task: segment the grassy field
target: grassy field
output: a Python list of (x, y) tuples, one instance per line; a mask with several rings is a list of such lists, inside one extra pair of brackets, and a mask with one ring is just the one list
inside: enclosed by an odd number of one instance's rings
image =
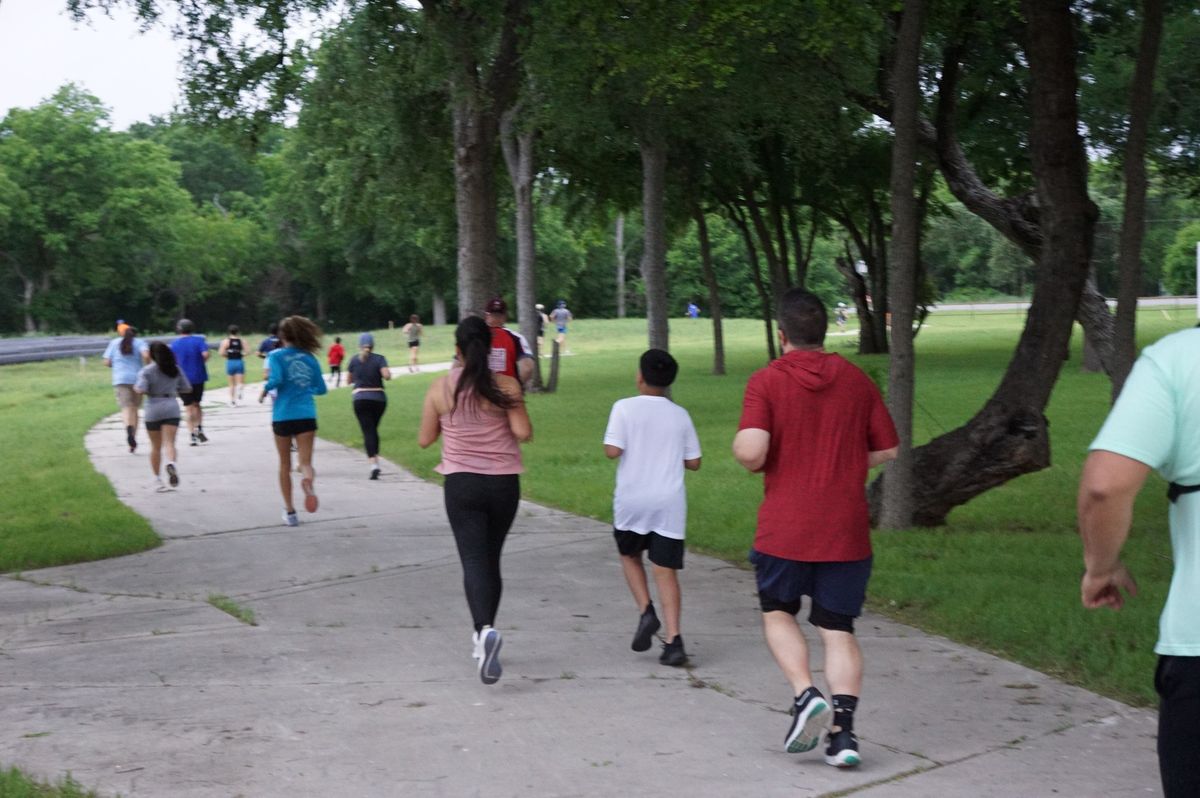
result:
[(15, 768), (5, 770), (0, 768), (0, 797), (5, 798), (98, 798), (98, 794), (81, 786), (68, 776), (54, 784), (45, 783), (30, 778)]
[[(1018, 479), (954, 511), (946, 528), (875, 534), (876, 565), (870, 591), (873, 609), (1137, 704), (1151, 703), (1152, 648), (1171, 569), (1163, 486), (1156, 478), (1140, 499), (1127, 559), (1142, 586), (1142, 596), (1119, 613), (1086, 613), (1077, 605), (1080, 552), (1074, 525), (1074, 495), (1084, 452), (1108, 409), (1108, 380), (1079, 371), (1078, 341), (1049, 408), (1055, 465)], [(0, 472), (0, 572), (121, 555), (158, 544), (148, 525), (118, 502), (109, 484), (90, 468), (81, 441), (93, 423), (115, 410), (107, 370), (93, 358), (82, 371), (76, 360), (0, 368), (0, 448), (21, 464)], [(559, 393), (528, 398), (536, 439), (525, 449), (527, 469), (522, 485), (527, 498), (600, 519), (609, 518), (614, 465), (602, 456), (601, 441), (611, 402), (634, 393), (634, 372), (646, 338), (642, 320), (574, 322), (569, 343), (575, 355), (562, 360)], [(728, 376), (712, 377), (709, 321), (672, 321), (672, 350), (682, 365), (673, 397), (692, 413), (704, 450), (704, 468), (688, 477), (690, 547), (741, 563), (751, 543), (762, 480), (738, 468), (729, 453), (746, 377), (765, 362), (762, 323), (739, 319), (726, 324)], [(919, 337), (916, 435), (918, 443), (966, 421), (994, 389), (1019, 334), (1021, 314), (935, 314)], [(384, 455), (431, 479), (439, 454), (414, 445), (421, 401), (432, 374), (398, 378), (389, 386), (390, 406), (381, 428)], [(358, 446), (362, 442), (344, 389), (319, 399), (321, 436)], [(1138, 323), (1143, 344), (1195, 322), (1187, 311), (1142, 312)], [(447, 360), (452, 352), (452, 327), (426, 327), (422, 361)], [(856, 357), (852, 337), (831, 336), (827, 348), (843, 353), (880, 378), (886, 374), (886, 357)], [(377, 331), (377, 347), (401, 373), (408, 354), (399, 331)], [(214, 362), (209, 390), (220, 399), (224, 370)], [(342, 340), (352, 352), (357, 336), (347, 333)], [(252, 358), (248, 378), (260, 375)]]

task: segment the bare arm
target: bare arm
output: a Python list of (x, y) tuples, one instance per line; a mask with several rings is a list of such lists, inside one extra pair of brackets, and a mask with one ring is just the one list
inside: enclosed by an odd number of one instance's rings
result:
[(111, 358), (103, 358), (104, 365), (111, 368), (113, 362)]
[(517, 404), (507, 410), (507, 416), (510, 429), (518, 441), (523, 443), (531, 441), (533, 433), (532, 425), (527, 412), (520, 384), (516, 379), (505, 375), (497, 375), (497, 384), (506, 395), (515, 400)]
[(684, 459), (684, 468), (691, 471), (698, 471), (701, 466), (701, 458), (696, 458), (692, 459)]
[(604, 444), (604, 452), (607, 458), (612, 459), (619, 458), (623, 453), (623, 448), (609, 444)]
[(436, 392), (442, 391), (442, 382), (446, 377), (440, 377), (431, 384), (426, 394), (423, 405), (421, 419), (418, 434), (418, 445), (422, 448), (426, 448), (435, 442), (440, 434), (440, 425), (439, 414), (436, 404)]
[(385, 380), (392, 380), (392, 374), (389, 367), (383, 367), (380, 371), (381, 377)]
[(767, 430), (749, 428), (737, 431), (733, 443), (733, 453), (735, 458), (743, 467), (752, 472), (758, 472), (763, 469), (769, 451), (771, 436)]
[(1125, 601), (1122, 591), (1136, 597), (1137, 586), (1119, 556), (1131, 528), (1134, 501), (1149, 473), (1150, 467), (1142, 462), (1109, 451), (1095, 450), (1090, 453), (1084, 465), (1077, 504), (1080, 536), (1083, 540), (1085, 572), (1081, 584), (1081, 601), (1086, 608), (1111, 607), (1119, 610)]
[(534, 361), (529, 357), (525, 357), (518, 360), (516, 364), (517, 375), (523, 385), (528, 382), (533, 375)]
[(223, 357), (227, 355), (229, 344), (229, 339), (223, 339), (219, 346), (218, 352), (219, 356)]
[(870, 452), (868, 454), (868, 467), (873, 468), (886, 462), (896, 459), (898, 455), (898, 447), (893, 447), (889, 449)]

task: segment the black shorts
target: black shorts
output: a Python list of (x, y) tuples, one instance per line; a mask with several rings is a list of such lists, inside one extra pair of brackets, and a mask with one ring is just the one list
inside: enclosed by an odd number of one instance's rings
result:
[(655, 532), (643, 534), (631, 531), (621, 530), (614, 527), (613, 533), (619, 553), (624, 556), (635, 556), (646, 550), (651, 562), (655, 565), (676, 570), (682, 570), (685, 546), (683, 540), (666, 537)]
[(201, 382), (199, 383), (192, 383), (192, 391), (189, 393), (180, 393), (179, 397), (185, 407), (195, 404), (200, 404), (205, 390), (205, 383)]
[(176, 418), (163, 419), (156, 421), (146, 421), (145, 426), (148, 431), (160, 431), (164, 425), (177, 427), (180, 426), (180, 418), (176, 417)]
[(780, 611), (795, 615), (800, 611), (801, 597), (807, 594), (812, 600), (809, 619), (814, 625), (839, 631), (853, 632), (853, 619), (861, 615), (872, 567), (872, 556), (859, 561), (837, 562), (800, 562), (777, 557), (752, 550), (749, 558), (755, 569), (760, 605), (763, 612)]
[(417, 348), (421, 345), (419, 340), (413, 340), (408, 342), (408, 348)]
[(341, 372), (340, 364), (330, 364), (330, 373), (332, 374)]
[(272, 423), (273, 432), (278, 437), (290, 438), (303, 433), (314, 432), (318, 429), (316, 418), (307, 418), (282, 421)]

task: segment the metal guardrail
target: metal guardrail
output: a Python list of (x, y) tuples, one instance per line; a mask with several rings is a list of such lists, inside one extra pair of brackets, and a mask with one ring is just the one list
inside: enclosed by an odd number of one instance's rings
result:
[[(108, 344), (115, 336), (53, 336), (36, 338), (0, 338), (0, 365), (5, 365), (80, 357), (90, 357), (102, 355)], [(151, 340), (155, 339), (172, 340), (175, 336), (150, 336)], [(216, 345), (210, 342), (209, 349), (216, 349)]]

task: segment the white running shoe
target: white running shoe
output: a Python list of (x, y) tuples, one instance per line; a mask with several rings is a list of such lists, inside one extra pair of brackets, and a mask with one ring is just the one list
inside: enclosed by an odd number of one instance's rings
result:
[(297, 527), (299, 524), (297, 513), (284, 510), (282, 514), (282, 518), (286, 526), (291, 527)]
[(502, 670), (498, 655), (502, 644), (502, 640), (499, 631), (489, 626), (485, 626), (479, 633), (481, 656), (479, 660), (479, 673), (481, 680), (484, 684), (492, 684), (499, 680)]
[(157, 476), (153, 478), (151, 485), (155, 491), (160, 493), (169, 491), (169, 489), (160, 477)]

